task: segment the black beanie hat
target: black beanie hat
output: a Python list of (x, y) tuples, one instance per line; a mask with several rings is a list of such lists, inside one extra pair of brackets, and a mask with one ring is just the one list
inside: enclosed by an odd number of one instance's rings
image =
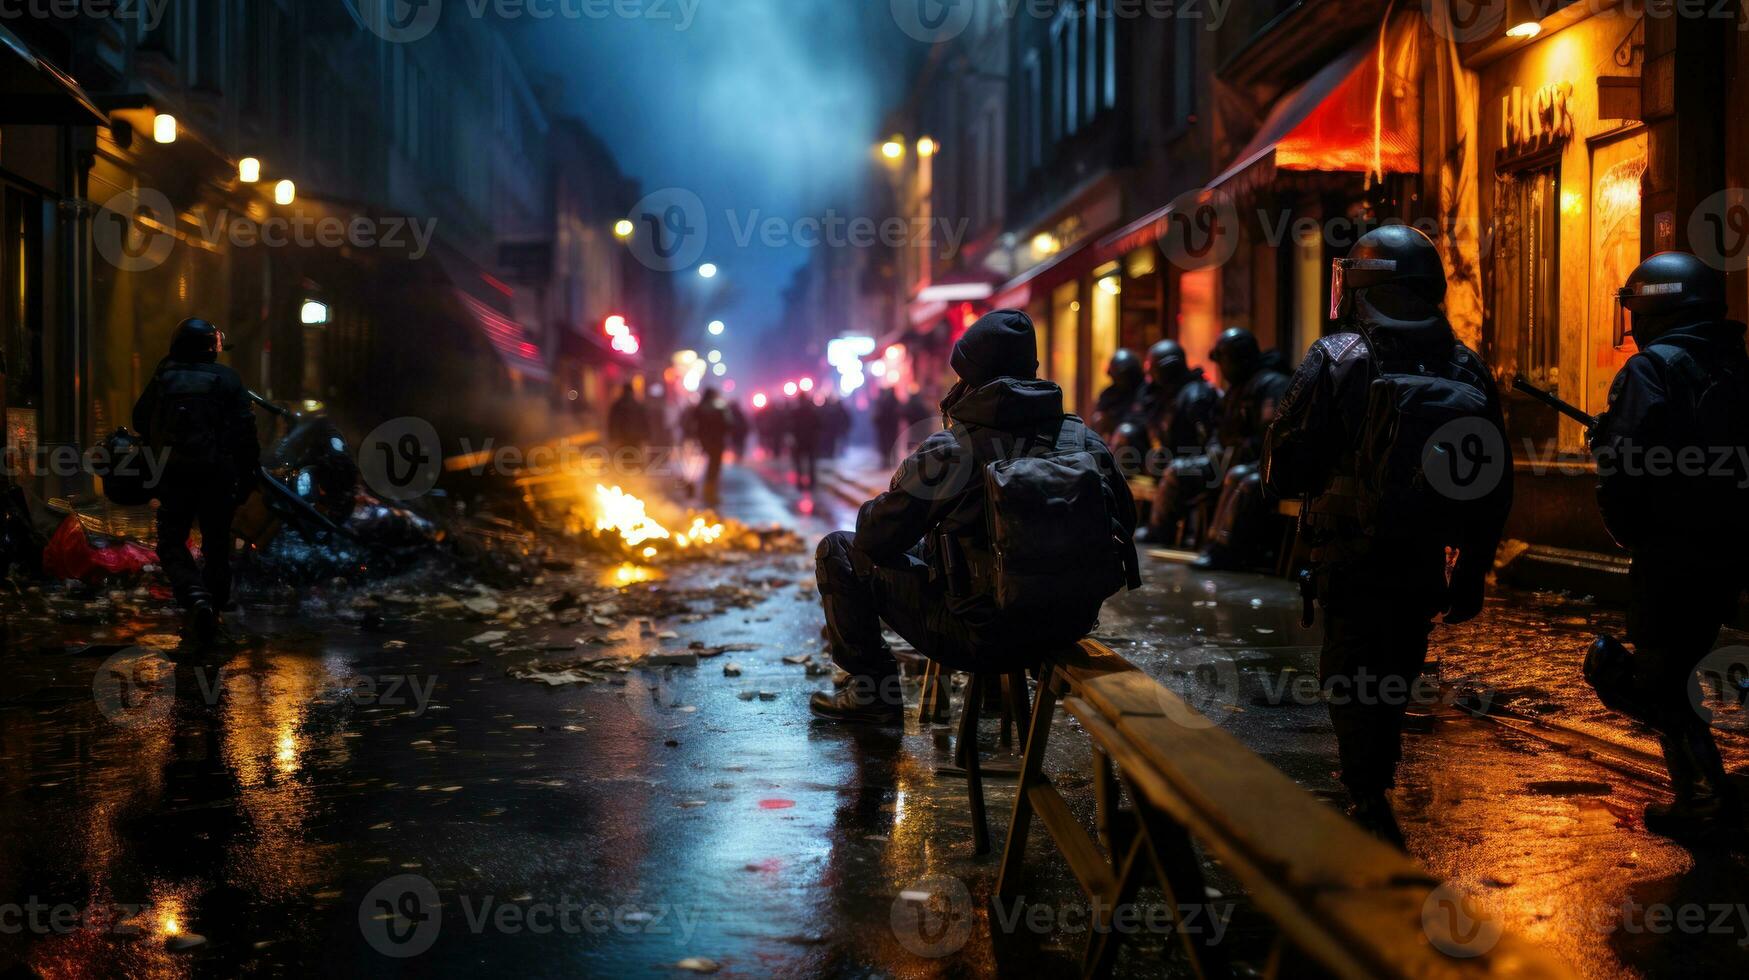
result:
[(971, 387), (979, 387), (997, 378), (1006, 377), (1025, 379), (1035, 378), (1038, 370), (1037, 343), (1034, 325), (1027, 313), (1016, 310), (998, 310), (984, 316), (975, 323), (955, 345), (951, 358), (951, 365), (961, 379)]

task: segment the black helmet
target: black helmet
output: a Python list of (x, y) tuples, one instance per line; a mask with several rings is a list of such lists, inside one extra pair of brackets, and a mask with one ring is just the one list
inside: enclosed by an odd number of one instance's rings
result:
[[(1725, 278), (1721, 272), (1690, 253), (1666, 251), (1654, 254), (1636, 268), (1618, 294), (1617, 341), (1618, 347), (1631, 335), (1641, 348), (1650, 344), (1669, 330), (1692, 323), (1723, 319), (1727, 314)], [(1632, 313), (1631, 331), (1625, 316)]]
[(1127, 477), (1139, 475), (1145, 468), (1146, 457), (1152, 443), (1147, 429), (1142, 425), (1132, 420), (1119, 425), (1113, 435), (1110, 446), (1115, 459)]
[(198, 318), (190, 318), (180, 322), (173, 335), (170, 351), (170, 359), (186, 363), (213, 363), (222, 349), (222, 334), (213, 324)]
[(1348, 318), (1348, 299), (1354, 294), (1384, 286), (1393, 286), (1430, 307), (1437, 307), (1444, 301), (1447, 285), (1443, 262), (1433, 241), (1419, 230), (1403, 224), (1388, 224), (1359, 238), (1347, 258), (1334, 260), (1333, 266), (1330, 320), (1340, 322)]
[(1259, 342), (1252, 332), (1242, 327), (1233, 327), (1222, 333), (1210, 356), (1230, 384), (1238, 384), (1248, 380), (1261, 365), (1263, 357)]
[(1189, 368), (1185, 353), (1181, 345), (1176, 341), (1168, 339), (1154, 344), (1148, 352), (1147, 367), (1149, 377), (1153, 384), (1164, 386), (1180, 384), (1188, 378)]
[(1120, 348), (1114, 353), (1107, 367), (1107, 374), (1113, 385), (1122, 388), (1132, 388), (1139, 387), (1143, 379), (1144, 373), (1143, 365), (1134, 351), (1126, 348)]

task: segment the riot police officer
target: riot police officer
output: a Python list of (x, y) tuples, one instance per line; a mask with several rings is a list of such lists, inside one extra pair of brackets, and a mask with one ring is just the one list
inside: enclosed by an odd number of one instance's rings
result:
[(1613, 381), (1608, 408), (1590, 437), (1599, 472), (1599, 502), (1607, 528), (1633, 556), (1628, 631), (1633, 654), (1612, 637), (1599, 637), (1586, 660), (1585, 674), (1605, 704), (1656, 729), (1673, 783), (1674, 803), (1647, 807), (1646, 828), (1670, 836), (1694, 836), (1741, 823), (1741, 810), (1698, 698), (1696, 667), (1711, 651), (1724, 621), (1732, 620), (1744, 582), (1743, 551), (1749, 540), (1749, 477), (1743, 461), (1749, 446), (1749, 360), (1744, 347), (1745, 325), (1726, 320), (1725, 276), (1689, 253), (1663, 252), (1646, 259), (1631, 275), (1618, 297), (1618, 315), (1631, 319), (1631, 335), (1638, 350)]
[(1142, 362), (1133, 351), (1123, 347), (1114, 353), (1107, 367), (1107, 374), (1110, 384), (1099, 394), (1090, 426), (1103, 439), (1110, 441), (1119, 426), (1128, 421), (1135, 402), (1143, 386), (1144, 372)]
[(1223, 333), (1210, 356), (1230, 385), (1217, 431), (1217, 457), (1225, 462), (1218, 503), (1209, 528), (1204, 554), (1196, 563), (1199, 568), (1240, 568), (1266, 565), (1281, 534), (1275, 529), (1282, 519), (1275, 514), (1258, 467), (1264, 436), (1290, 378), (1274, 366), (1282, 359), (1264, 354), (1254, 334), (1242, 328), (1232, 328)]
[[(189, 318), (176, 327), (168, 356), (160, 363), (133, 410), (133, 424), (152, 451), (168, 455), (158, 495), (158, 545), (160, 562), (187, 617), (187, 634), (197, 642), (211, 641), (231, 600), (232, 520), (236, 509), (254, 490), (260, 450), (253, 412), (244, 384), (232, 368), (216, 363), (222, 348), (222, 335), (210, 322)], [(197, 523), (202, 534), (204, 567), (198, 569), (187, 544), (190, 531)]]
[[(1341, 777), (1352, 798), (1351, 816), (1384, 840), (1402, 841), (1386, 792), (1395, 785), (1402, 724), (1414, 682), (1423, 670), (1434, 619), (1454, 624), (1472, 618), (1482, 609), (1484, 585), (1510, 506), (1512, 488), (1498, 390), (1480, 357), (1457, 340), (1442, 310), (1446, 287), (1443, 263), (1430, 239), (1410, 227), (1392, 224), (1365, 235), (1334, 270), (1332, 316), (1346, 331), (1316, 342), (1283, 396), (1263, 450), (1264, 481), (1276, 494), (1307, 499), (1303, 528), (1312, 547), (1311, 593), (1325, 614), (1320, 670), (1339, 747)], [(1358, 448), (1382, 407), (1372, 389), (1394, 377), (1405, 380), (1401, 390), (1433, 393), (1433, 406), (1468, 405), (1464, 424), (1488, 447), (1460, 502), (1431, 495), (1432, 473), (1388, 477), (1398, 485), (1382, 487)], [(1417, 435), (1401, 450), (1419, 462), (1430, 442)], [(1448, 575), (1448, 553), (1454, 549), (1457, 563)], [(1397, 507), (1381, 507), (1381, 492)]]
[(1163, 454), (1162, 463), (1176, 457), (1203, 453), (1213, 435), (1221, 404), (1221, 394), (1208, 380), (1200, 368), (1191, 369), (1181, 344), (1168, 338), (1153, 345), (1147, 355), (1148, 384), (1140, 393), (1136, 408), (1155, 445)]
[[(1168, 434), (1177, 450), (1158, 487), (1150, 521), (1148, 540), (1164, 541), (1172, 536), (1172, 529), (1211, 496), (1224, 499), (1258, 483), (1254, 465), (1260, 455), (1264, 432), (1274, 415), (1276, 403), (1287, 386), (1288, 376), (1269, 367), (1256, 337), (1247, 329), (1236, 327), (1223, 332), (1209, 358), (1219, 367), (1228, 387), (1214, 411), (1213, 420), (1200, 452), (1186, 452), (1180, 440), (1188, 438), (1188, 432)], [(1228, 529), (1236, 519), (1232, 506), (1226, 507)]]

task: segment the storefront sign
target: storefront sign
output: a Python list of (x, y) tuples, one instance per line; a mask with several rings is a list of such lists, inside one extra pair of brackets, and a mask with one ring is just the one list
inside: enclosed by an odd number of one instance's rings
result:
[(1502, 146), (1504, 155), (1519, 155), (1543, 150), (1562, 143), (1571, 138), (1574, 132), (1572, 109), (1573, 85), (1567, 81), (1546, 85), (1528, 94), (1516, 85), (1508, 94), (1502, 96)]

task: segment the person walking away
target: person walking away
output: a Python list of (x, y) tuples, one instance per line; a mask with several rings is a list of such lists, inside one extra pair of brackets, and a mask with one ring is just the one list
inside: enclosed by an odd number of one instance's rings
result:
[(892, 468), (897, 462), (897, 441), (902, 421), (902, 407), (895, 391), (891, 388), (884, 388), (877, 396), (872, 413), (872, 424), (874, 429), (877, 448), (881, 455), (884, 466)]
[[(157, 522), (159, 562), (185, 615), (185, 636), (199, 645), (212, 642), (232, 601), (232, 522), (236, 509), (255, 491), (261, 451), (251, 402), (239, 376), (229, 367), (216, 362), (222, 350), (222, 335), (212, 323), (192, 317), (177, 325), (168, 355), (159, 365), (133, 408), (133, 425), (151, 451), (167, 454), (158, 494)], [(189, 534), (197, 524), (201, 533), (204, 567), (198, 567), (189, 548)]]
[[(1665, 251), (1652, 256), (1633, 272), (1618, 297), (1618, 314), (1638, 350), (1613, 380), (1607, 409), (1590, 437), (1600, 476), (1598, 497), (1606, 528), (1632, 556), (1627, 633), (1633, 652), (1613, 637), (1599, 636), (1585, 661), (1584, 674), (1605, 705), (1647, 725), (1657, 732), (1674, 791), (1674, 802), (1645, 808), (1646, 829), (1674, 838), (1698, 838), (1743, 828), (1742, 802), (1732, 786), (1704, 710), (1696, 671), (1713, 649), (1723, 623), (1734, 619), (1745, 580), (1744, 554), (1749, 543), (1749, 359), (1744, 350), (1745, 324), (1727, 320), (1726, 277), (1691, 254)], [(1744, 658), (1727, 656), (1715, 673), (1724, 690), (1742, 699)]]
[(640, 455), (647, 444), (649, 432), (649, 411), (637, 394), (634, 385), (627, 383), (619, 396), (610, 407), (608, 418), (608, 439), (617, 462), (624, 462), (637, 469), (636, 457)]
[(1332, 317), (1346, 331), (1318, 340), (1294, 376), (1264, 441), (1262, 478), (1277, 495), (1305, 498), (1303, 531), (1311, 548), (1312, 570), (1303, 582), (1309, 619), (1314, 598), (1325, 619), (1320, 674), (1339, 748), (1340, 776), (1351, 798), (1350, 816), (1382, 839), (1401, 845), (1402, 839), (1389, 798), (1401, 753), (1402, 726), (1415, 680), (1422, 674), (1434, 623), (1464, 623), (1482, 610), (1486, 582), (1511, 503), (1513, 471), (1497, 387), (1482, 359), (1456, 339), (1442, 309), (1447, 283), (1439, 252), (1426, 236), (1408, 226), (1392, 224), (1361, 237), (1348, 257), (1334, 263)]
[(792, 460), (798, 488), (811, 491), (816, 483), (818, 456), (823, 438), (823, 412), (810, 395), (804, 394), (796, 399), (791, 411)]
[(1276, 501), (1263, 484), (1258, 464), (1267, 427), (1273, 420), (1279, 400), (1289, 383), (1289, 376), (1273, 366), (1286, 361), (1276, 352), (1262, 352), (1254, 335), (1241, 327), (1225, 331), (1210, 357), (1231, 385), (1217, 429), (1217, 456), (1225, 467), (1217, 503), (1204, 544), (1204, 553), (1195, 564), (1200, 569), (1272, 569), (1286, 527), (1277, 510)]
[(720, 485), (724, 455), (727, 449), (731, 423), (727, 403), (715, 388), (706, 387), (692, 414), (692, 435), (707, 459), (702, 499), (707, 507), (717, 507), (720, 503)]
[(903, 708), (897, 661), (883, 639), (883, 622), (924, 655), (953, 670), (1016, 670), (1094, 630), (1104, 601), (1125, 587), (1140, 587), (1134, 543), (1135, 506), (1126, 483), (1106, 445), (1078, 417), (1064, 414), (1061, 388), (1037, 377), (1037, 345), (1032, 321), (1020, 310), (999, 310), (981, 319), (956, 343), (950, 361), (960, 380), (941, 403), (950, 428), (933, 434), (899, 467), (889, 491), (862, 505), (854, 531), (827, 534), (816, 551), (816, 571), (832, 658), (851, 678), (837, 693), (814, 693), (809, 708), (823, 720), (899, 724)]

